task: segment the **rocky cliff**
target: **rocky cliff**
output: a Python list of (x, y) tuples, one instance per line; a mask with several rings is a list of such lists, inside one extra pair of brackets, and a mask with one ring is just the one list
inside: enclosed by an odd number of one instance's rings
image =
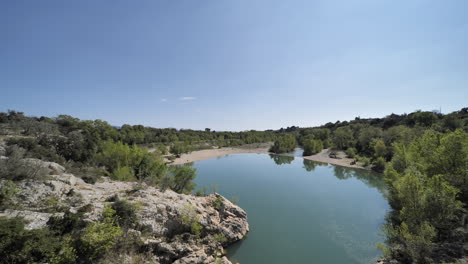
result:
[[(45, 227), (51, 216), (61, 216), (66, 209), (75, 212), (84, 207), (89, 208), (84, 215), (87, 222), (98, 221), (106, 205), (113, 199), (124, 199), (139, 206), (136, 212), (139, 227), (144, 227), (144, 233), (140, 230), (128, 230), (143, 241), (145, 249), (151, 253), (151, 262), (160, 264), (173, 263), (179, 264), (186, 263), (231, 263), (223, 254), (223, 247), (233, 243), (245, 237), (249, 230), (246, 212), (218, 194), (201, 197), (176, 193), (170, 190), (163, 191), (154, 187), (136, 183), (112, 181), (104, 176), (101, 181), (94, 184), (88, 184), (79, 178), (67, 173), (63, 167), (57, 164), (38, 160), (27, 161), (39, 163), (50, 172), (46, 179), (36, 180), (27, 180), (16, 183), (18, 189), (12, 202), (15, 206), (0, 212), (0, 216), (14, 217), (20, 216), (28, 220), (27, 229), (36, 229)], [(191, 234), (183, 220), (187, 216), (197, 221), (202, 227), (200, 234), (196, 236)], [(6, 182), (0, 179), (0, 185)]]

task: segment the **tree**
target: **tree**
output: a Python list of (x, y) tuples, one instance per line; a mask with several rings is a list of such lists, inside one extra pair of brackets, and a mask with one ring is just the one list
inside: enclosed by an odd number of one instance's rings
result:
[(361, 151), (367, 154), (371, 155), (373, 151), (371, 143), (373, 139), (381, 138), (382, 134), (382, 130), (379, 128), (371, 126), (362, 129), (359, 133), (358, 142), (358, 146)]
[(194, 168), (187, 167), (183, 167), (177, 168), (173, 177), (173, 182), (171, 188), (173, 190), (176, 192), (181, 193), (190, 193), (195, 187), (195, 183), (192, 181), (195, 179), (196, 175), (196, 169)]
[(289, 152), (294, 150), (297, 144), (294, 136), (290, 134), (288, 134), (281, 137), (277, 140), (275, 141), (273, 146), (270, 148), (270, 152), (277, 153), (282, 153)]
[(372, 143), (374, 151), (374, 156), (378, 158), (379, 157), (385, 157), (387, 154), (387, 148), (383, 140), (381, 139), (374, 139)]
[(334, 146), (339, 149), (345, 149), (349, 147), (353, 147), (354, 145), (353, 131), (347, 126), (345, 127), (340, 127), (336, 129), (333, 135), (332, 140)]
[(378, 172), (383, 172), (385, 169), (386, 163), (383, 157), (379, 157), (374, 160), (372, 169)]
[(323, 150), (323, 145), (321, 140), (317, 140), (309, 139), (303, 143), (304, 153), (303, 151), (303, 156), (307, 156), (312, 155), (318, 153)]

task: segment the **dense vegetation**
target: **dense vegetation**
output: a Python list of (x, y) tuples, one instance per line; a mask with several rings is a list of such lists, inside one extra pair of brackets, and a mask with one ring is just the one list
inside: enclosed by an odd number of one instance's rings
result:
[[(91, 208), (85, 206), (75, 213), (66, 211), (63, 217), (52, 217), (45, 228), (30, 230), (25, 229), (25, 224), (23, 218), (10, 218), (0, 217), (0, 252), (8, 254), (3, 254), (0, 263), (50, 263), (54, 264), (81, 263), (94, 263), (98, 260), (102, 263), (113, 263), (125, 261), (120, 258), (119, 254), (124, 253), (136, 255), (143, 248), (143, 243), (139, 237), (131, 234), (129, 228), (144, 231), (141, 226), (135, 226), (136, 220), (135, 213), (137, 206), (127, 201), (117, 199), (104, 209), (100, 221), (88, 223), (82, 220), (85, 212)], [(140, 260), (145, 260), (144, 255), (140, 255)]]
[[(54, 118), (40, 117), (28, 117), (19, 112), (0, 113), (0, 135), (15, 135), (6, 138), (7, 146), (4, 154), (9, 159), (0, 159), (0, 178), (7, 179), (12, 182), (0, 191), (0, 206), (7, 206), (9, 196), (14, 195), (14, 182), (18, 180), (43, 177), (41, 170), (21, 161), (25, 158), (37, 158), (62, 164), (70, 171), (88, 182), (95, 182), (99, 176), (105, 174), (116, 180), (129, 181), (139, 181), (184, 193), (193, 192), (195, 170), (188, 167), (167, 166), (162, 157), (170, 151), (175, 156), (197, 149), (216, 146), (220, 147), (262, 142), (274, 142), (270, 152), (281, 153), (292, 151), (298, 145), (304, 147), (304, 155), (311, 155), (328, 148), (345, 151), (346, 155), (360, 165), (382, 172), (388, 186), (388, 199), (392, 208), (384, 228), (387, 240), (385, 245), (380, 245), (386, 257), (406, 263), (450, 262), (464, 255), (463, 246), (467, 240), (468, 164), (468, 107), (459, 111), (444, 115), (440, 113), (419, 111), (401, 115), (392, 114), (383, 118), (361, 119), (326, 124), (320, 127), (308, 128), (291, 127), (274, 131), (217, 132), (206, 129), (202, 131), (152, 128), (126, 125), (116, 128), (101, 120), (85, 121), (63, 115)], [(2, 219), (0, 235), (18, 233), (19, 237), (9, 238), (16, 243), (19, 256), (47, 256), (53, 252), (64, 252), (64, 258), (74, 259), (70, 248), (62, 248), (73, 243), (75, 251), (79, 250), (91, 262), (94, 255), (102, 255), (107, 245), (105, 241), (92, 241), (104, 249), (86, 249), (86, 232), (106, 232), (110, 235), (120, 236), (119, 231), (113, 229), (113, 221), (103, 216), (102, 224), (92, 227), (82, 227), (77, 241), (62, 241), (61, 235), (56, 245), (53, 238), (47, 249), (21, 242), (26, 237), (39, 241), (45, 237), (58, 237), (50, 234), (54, 229), (38, 231), (23, 231), (21, 223)], [(292, 158), (275, 155), (271, 158), (278, 163), (288, 163)], [(0, 245), (0, 251), (12, 246), (10, 239)], [(115, 210), (125, 205), (121, 203), (108, 210)], [(46, 258), (34, 257), (31, 261), (41, 261)]]
[(276, 153), (277, 154), (282, 153), (289, 152), (294, 150), (297, 144), (294, 135), (288, 134), (278, 138), (274, 143), (274, 145), (270, 148), (270, 152)]

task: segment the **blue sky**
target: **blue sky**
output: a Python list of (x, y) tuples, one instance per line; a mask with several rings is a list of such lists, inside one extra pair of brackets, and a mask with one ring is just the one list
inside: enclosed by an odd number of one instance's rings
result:
[(290, 1), (278, 0), (157, 0), (125, 1), (109, 0), (51, 1), (0, 1), (0, 111), (15, 109), (35, 116), (68, 114), (84, 119), (104, 119), (114, 125), (143, 124), (148, 126), (222, 130), (273, 129), (294, 125), (311, 126), (357, 117), (379, 117), (392, 113), (406, 113), (417, 109), (430, 110), (442, 108), (445, 113), (468, 106), (468, 0), (437, 1), (355, 0)]

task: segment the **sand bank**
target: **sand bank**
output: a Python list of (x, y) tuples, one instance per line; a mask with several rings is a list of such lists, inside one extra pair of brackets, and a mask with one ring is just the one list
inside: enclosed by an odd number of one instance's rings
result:
[(327, 163), (340, 166), (352, 168), (367, 169), (357, 164), (350, 164), (352, 163), (354, 159), (348, 158), (346, 156), (344, 152), (342, 151), (334, 151), (337, 153), (337, 157), (339, 157), (339, 159), (334, 158), (330, 158), (329, 155), (331, 151), (331, 149), (324, 149), (319, 153), (309, 156), (305, 156), (302, 158), (309, 160), (320, 162)]
[(182, 154), (180, 157), (175, 159), (171, 164), (178, 165), (203, 160), (224, 156), (234, 154), (251, 153), (264, 154), (268, 154), (268, 151), (271, 145), (267, 144), (262, 144), (256, 146), (250, 145), (235, 147), (217, 148), (194, 151), (186, 154)]

